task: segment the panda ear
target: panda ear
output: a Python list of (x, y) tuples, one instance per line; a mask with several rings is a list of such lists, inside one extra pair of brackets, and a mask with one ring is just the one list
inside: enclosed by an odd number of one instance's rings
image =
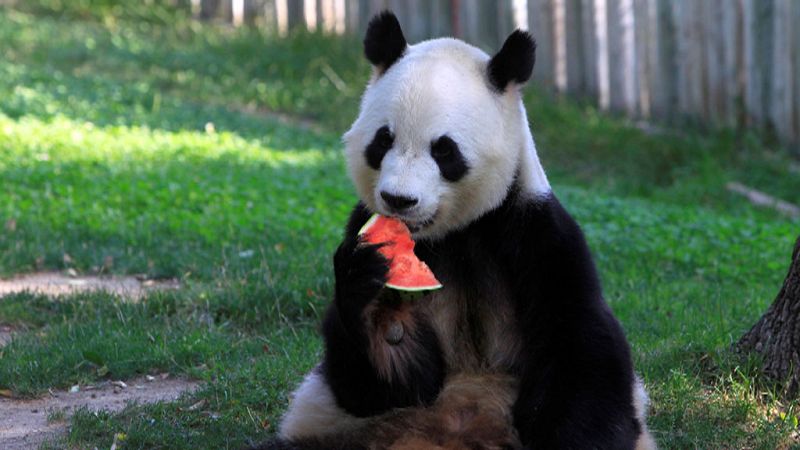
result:
[(407, 44), (398, 20), (394, 14), (390, 11), (383, 11), (371, 19), (369, 23), (364, 40), (364, 49), (366, 57), (381, 73), (386, 71), (389, 67), (401, 57), (405, 51)]
[(511, 82), (522, 84), (530, 78), (535, 61), (536, 42), (527, 31), (516, 30), (507, 38), (502, 47), (491, 59), (488, 65), (488, 73), (491, 84), (501, 92), (505, 92), (507, 85)]

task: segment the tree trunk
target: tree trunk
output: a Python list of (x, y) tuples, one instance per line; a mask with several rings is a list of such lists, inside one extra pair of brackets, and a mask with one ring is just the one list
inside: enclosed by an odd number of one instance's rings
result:
[(785, 384), (788, 395), (796, 395), (800, 386), (800, 236), (794, 246), (791, 266), (778, 296), (766, 312), (752, 328), (738, 341), (737, 348), (744, 353), (756, 352), (763, 357), (762, 371), (766, 376), (775, 381)]

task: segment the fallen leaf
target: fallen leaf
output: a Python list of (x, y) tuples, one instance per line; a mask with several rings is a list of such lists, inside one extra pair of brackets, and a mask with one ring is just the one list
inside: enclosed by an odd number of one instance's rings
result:
[(122, 381), (120, 380), (116, 380), (118, 381), (112, 381), (111, 384), (118, 387), (123, 388), (123, 389), (128, 387), (128, 385)]
[(5, 389), (0, 389), (0, 396), (10, 398), (14, 397), (13, 396), (13, 394), (11, 390)]
[(205, 399), (202, 399), (185, 409), (188, 411), (194, 411), (201, 408), (201, 407), (205, 405), (206, 402)]
[(267, 430), (270, 428), (271, 424), (268, 419), (264, 419), (261, 424), (261, 425), (263, 429)]
[(127, 437), (125, 433), (116, 433), (113, 440), (112, 445), (109, 450), (116, 450), (117, 448), (117, 443), (120, 442), (124, 441)]

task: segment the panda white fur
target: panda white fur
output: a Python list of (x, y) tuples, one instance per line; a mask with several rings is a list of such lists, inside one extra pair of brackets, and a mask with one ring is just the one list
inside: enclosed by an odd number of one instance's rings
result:
[[(633, 372), (629, 348), (621, 328), (604, 301), (596, 271), (580, 229), (553, 195), (536, 153), (519, 90), (533, 69), (535, 44), (527, 32), (515, 31), (493, 57), (459, 40), (444, 38), (408, 46), (395, 16), (387, 12), (372, 19), (365, 38), (365, 52), (375, 71), (362, 100), (359, 117), (344, 137), (348, 167), (361, 201), (352, 212), (343, 240), (334, 257), (335, 295), (324, 320), (325, 358), (295, 392), (276, 439), (262, 445), (261, 449), (558, 449), (635, 449), (656, 448), (645, 426), (646, 394)], [(361, 243), (356, 234), (373, 212), (400, 218), (408, 224), (417, 243), (417, 255), (430, 266), (445, 288), (409, 302), (383, 286), (388, 266), (375, 247)]]

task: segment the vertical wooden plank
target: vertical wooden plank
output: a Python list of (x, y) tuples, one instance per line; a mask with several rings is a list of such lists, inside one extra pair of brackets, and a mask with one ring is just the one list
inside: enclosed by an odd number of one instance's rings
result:
[(552, 88), (554, 85), (554, 46), (553, 13), (551, 0), (528, 0), (528, 13), (529, 29), (531, 33), (537, 41), (537, 52), (533, 78), (535, 82), (547, 88)]
[(759, 72), (756, 66), (756, 37), (754, 36), (756, 28), (755, 13), (755, 2), (759, 0), (743, 0), (743, 14), (742, 18), (743, 44), (743, 58), (742, 62), (743, 84), (743, 106), (745, 119), (743, 125), (748, 126), (754, 126), (761, 122), (759, 113), (760, 107), (756, 109), (755, 105), (760, 105), (760, 91)]
[(710, 124), (716, 126), (722, 124), (727, 113), (725, 100), (728, 96), (727, 88), (724, 77), (725, 67), (725, 61), (724, 10), (729, 10), (731, 6), (715, 2), (702, 2), (705, 32), (704, 51), (705, 69), (705, 81), (706, 101), (705, 110)]
[(478, 1), (477, 8), (477, 31), (478, 35), (477, 44), (489, 54), (494, 53), (499, 47), (498, 43), (499, 29), (500, 22), (498, 16), (502, 7), (501, 3)]
[(342, 34), (346, 32), (346, 0), (333, 0), (334, 9), (333, 14), (334, 24), (333, 31), (338, 34)]
[(196, 19), (199, 19), (200, 17), (201, 4), (201, 0), (189, 0), (191, 1), (190, 6), (191, 16)]
[(687, 11), (691, 10), (690, 0), (685, 0), (680, 2), (673, 2), (671, 5), (673, 15), (675, 30), (674, 40), (675, 50), (674, 60), (676, 92), (676, 117), (679, 114), (684, 117), (688, 114), (690, 108), (688, 100), (689, 94), (689, 84), (688, 80), (690, 76), (688, 72), (690, 69), (687, 65), (689, 47), (691, 44), (686, 34), (690, 31), (687, 18), (691, 15)]
[(737, 0), (727, 7), (720, 8), (722, 58), (721, 63), (721, 82), (724, 86), (724, 97), (722, 101), (722, 110), (719, 116), (722, 125), (732, 127), (737, 124), (738, 104), (742, 94), (740, 87), (740, 76), (739, 72), (741, 53), (741, 1)]
[(209, 20), (215, 17), (219, 8), (219, 0), (200, 0), (199, 17), (204, 20)]
[(336, 23), (335, 7), (334, 0), (317, 0), (317, 29), (320, 29), (327, 33), (332, 33), (335, 31)]
[(663, 120), (668, 120), (674, 117), (677, 101), (677, 50), (675, 13), (670, 0), (655, 0), (652, 13), (655, 30), (654, 34), (653, 69), (651, 76), (651, 114)]
[(632, 0), (607, 0), (608, 41), (609, 55), (609, 106), (611, 110), (625, 113), (632, 116), (636, 114), (636, 69), (633, 12), (633, 5)]
[(772, 62), (773, 18), (773, 0), (745, 0), (744, 17), (746, 81), (744, 98), (747, 117), (747, 126), (760, 126), (765, 125), (768, 117), (772, 70), (770, 66)]
[[(496, 0), (495, 3), (494, 12), (496, 20), (496, 26), (494, 36), (489, 36), (492, 53), (498, 51), (510, 33), (515, 29), (514, 24), (514, 10), (512, 0)], [(490, 10), (487, 7), (487, 12)]]
[(237, 25), (241, 25), (245, 24), (249, 25), (253, 25), (259, 12), (259, 0), (234, 0), (234, 23)]
[(371, 10), (370, 6), (371, 2), (370, 0), (358, 0), (358, 11), (359, 15), (358, 24), (358, 35), (363, 36), (370, 19), (371, 19)]
[(591, 99), (596, 103), (599, 92), (598, 79), (598, 42), (597, 29), (598, 31), (596, 0), (581, 0), (581, 25), (582, 29), (581, 44), (582, 50), (583, 88), (587, 98)]
[(282, 36), (286, 34), (288, 31), (289, 26), (288, 21), (288, 0), (275, 0), (275, 12), (277, 27), (278, 34)]
[(233, 23), (233, 0), (220, 0), (219, 3), (219, 13), (218, 11), (219, 16), (224, 22), (229, 23)]
[(528, 30), (528, 9), (527, 0), (512, 0), (513, 14), (512, 12), (513, 20), (513, 28), (517, 29)]
[(434, 0), (429, 2), (431, 20), (430, 21), (430, 28), (428, 33), (430, 37), (451, 36), (453, 35), (451, 19), (451, 2), (448, 0)]
[(259, 20), (259, 18), (263, 18), (263, 8), (265, 0), (244, 0), (244, 23), (248, 25), (253, 26), (257, 24)]
[(785, 141), (791, 140), (793, 134), (793, 107), (792, 103), (793, 97), (791, 38), (792, 29), (790, 0), (774, 0), (773, 50), (772, 55), (772, 80), (770, 88), (769, 113), (770, 122), (781, 139)]
[(552, 0), (553, 16), (554, 64), (554, 87), (559, 92), (565, 92), (567, 89), (567, 73), (565, 23), (565, 2), (569, 0)]
[(479, 20), (480, 15), (479, 0), (460, 0), (459, 3), (458, 19), (461, 29), (461, 34), (460, 38), (472, 44), (480, 46), (480, 27)]
[(638, 0), (634, 2), (634, 27), (635, 55), (637, 73), (636, 80), (636, 108), (639, 115), (645, 117), (649, 117), (651, 109), (649, 75), (651, 69), (649, 65), (649, 40), (652, 38), (650, 30), (649, 13), (649, 4), (652, 0)]
[(262, 7), (263, 24), (264, 28), (270, 32), (277, 32), (278, 28), (277, 16), (275, 0), (264, 0)]
[(583, 45), (584, 40), (583, 35), (584, 30), (583, 25), (583, 4), (581, 0), (563, 0), (563, 15), (564, 43), (566, 70), (566, 91), (574, 95), (581, 96), (585, 96), (585, 72), (584, 65), (585, 57)]
[(240, 26), (244, 24), (245, 8), (245, 0), (231, 0), (231, 21), (234, 26)]
[[(323, 3), (331, 0), (305, 0), (304, 8), (304, 12), (306, 20), (306, 28), (309, 30), (318, 31), (318, 32), (323, 30), (324, 23), (323, 14)], [(289, 0), (292, 1), (300, 1), (298, 0)]]
[(357, 0), (345, 0), (345, 29), (346, 33), (351, 34), (358, 34), (359, 28), (360, 10), (359, 12), (360, 2)]
[(648, 35), (646, 53), (646, 81), (648, 92), (649, 106), (648, 117), (663, 118), (664, 96), (663, 88), (661, 86), (661, 70), (659, 66), (660, 59), (659, 58), (660, 49), (659, 40), (660, 32), (658, 18), (658, 0), (648, 0), (646, 11), (647, 29)]
[(608, 22), (607, 17), (608, 9), (607, 0), (595, 0), (596, 23), (597, 76), (598, 96), (598, 106), (603, 110), (608, 110), (610, 102), (609, 60)]
[(696, 41), (692, 48), (694, 53), (694, 57), (697, 62), (694, 67), (692, 82), (694, 91), (692, 105), (697, 117), (701, 117), (707, 123), (710, 119), (710, 108), (708, 98), (708, 69), (709, 55), (707, 54), (708, 48), (706, 42), (708, 38), (707, 31), (708, 33), (706, 12), (702, 5), (709, 3), (704, 0), (693, 0), (693, 13), (690, 23), (696, 37)]
[(676, 58), (678, 70), (677, 76), (678, 94), (678, 105), (680, 113), (687, 117), (702, 117), (704, 112), (704, 50), (704, 36), (702, 26), (702, 0), (685, 0), (687, 1), (672, 4), (675, 8), (677, 49)]
[(505, 37), (506, 32), (510, 32), (512, 22), (511, 11), (509, 0), (501, 0), (497, 2), (490, 2), (479, 0), (458, 0), (457, 4), (459, 8), (457, 20), (457, 24), (464, 40), (481, 48), (491, 54), (497, 51)]
[(298, 0), (284, 0), (286, 7), (287, 29), (290, 30), (296, 28), (303, 28), (306, 26), (305, 7), (305, 2)]

